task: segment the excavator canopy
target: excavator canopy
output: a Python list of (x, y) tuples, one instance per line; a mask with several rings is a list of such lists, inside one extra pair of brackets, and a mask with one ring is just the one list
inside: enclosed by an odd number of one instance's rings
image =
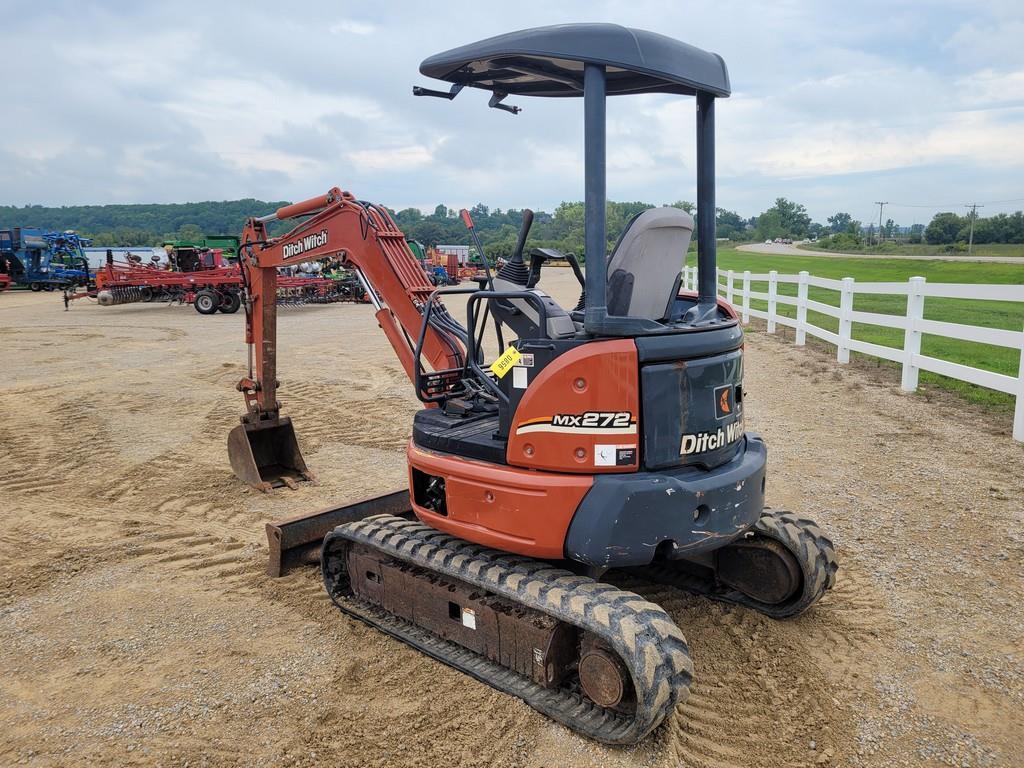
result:
[[(683, 319), (691, 327), (721, 322), (717, 302), (715, 221), (714, 100), (731, 95), (728, 72), (722, 57), (657, 33), (605, 23), (578, 23), (527, 29), (493, 37), (430, 56), (419, 65), (422, 75), (453, 83), (448, 93), (416, 87), (413, 94), (453, 99), (465, 86), (493, 92), (488, 106), (518, 115), (520, 106), (502, 103), (508, 96), (582, 97), (584, 118), (584, 166), (586, 289), (584, 329), (594, 336), (631, 336), (678, 331), (644, 318), (617, 316), (609, 312), (606, 282), (606, 100), (608, 96), (661, 93), (697, 97), (697, 168), (698, 302)], [(679, 254), (680, 268), (686, 253)]]
[(653, 93), (692, 95), (700, 91), (720, 98), (730, 96), (730, 84), (726, 66), (721, 56), (656, 33), (605, 23), (578, 23), (527, 29), (500, 35), (433, 55), (422, 62), (420, 72), (425, 76), (471, 87), (517, 95), (551, 97), (578, 97), (583, 95), (584, 64), (604, 65), (607, 74), (606, 95)]

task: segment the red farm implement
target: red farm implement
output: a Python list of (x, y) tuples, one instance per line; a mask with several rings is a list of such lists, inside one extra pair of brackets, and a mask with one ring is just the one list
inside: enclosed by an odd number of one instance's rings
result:
[[(175, 271), (156, 264), (124, 263), (108, 258), (106, 265), (96, 273), (96, 290), (80, 293), (65, 292), (65, 307), (69, 306), (71, 300), (85, 297), (95, 299), (102, 306), (141, 302), (190, 303), (200, 314), (235, 313), (243, 300), (244, 279), (237, 263), (226, 263), (216, 249), (194, 271)], [(328, 277), (301, 273), (296, 275), (281, 275), (279, 279), (279, 301), (284, 304), (330, 303), (344, 301), (365, 303), (369, 300), (355, 276)]]

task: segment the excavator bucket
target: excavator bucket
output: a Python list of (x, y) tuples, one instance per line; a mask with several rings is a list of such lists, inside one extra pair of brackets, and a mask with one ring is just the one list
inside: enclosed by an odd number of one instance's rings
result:
[(236, 476), (254, 488), (266, 492), (283, 485), (294, 488), (298, 480), (313, 480), (300, 451), (290, 417), (280, 417), (256, 423), (243, 423), (233, 428), (228, 437), (228, 450), (231, 467)]

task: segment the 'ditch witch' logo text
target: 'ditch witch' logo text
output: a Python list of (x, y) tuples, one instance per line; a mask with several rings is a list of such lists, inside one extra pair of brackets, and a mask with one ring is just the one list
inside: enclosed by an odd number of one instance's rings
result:
[(684, 456), (719, 449), (739, 439), (744, 433), (744, 426), (742, 416), (737, 420), (714, 431), (691, 434), (683, 434), (679, 453)]
[(325, 229), (319, 232), (305, 236), (300, 240), (293, 243), (284, 244), (282, 251), (282, 259), (288, 259), (300, 255), (314, 249), (319, 248), (327, 244), (328, 240), (328, 231)]

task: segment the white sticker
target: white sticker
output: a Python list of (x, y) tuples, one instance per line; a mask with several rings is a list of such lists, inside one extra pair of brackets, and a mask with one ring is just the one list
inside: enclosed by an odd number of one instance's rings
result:
[(513, 387), (519, 389), (526, 389), (528, 385), (528, 369), (524, 367), (517, 367), (512, 368), (513, 377), (512, 382)]
[(594, 466), (616, 466), (616, 461), (617, 445), (607, 445), (599, 444), (594, 446)]
[(476, 629), (476, 622), (475, 613), (472, 609), (466, 608), (462, 608), (462, 622), (464, 626), (474, 630)]

